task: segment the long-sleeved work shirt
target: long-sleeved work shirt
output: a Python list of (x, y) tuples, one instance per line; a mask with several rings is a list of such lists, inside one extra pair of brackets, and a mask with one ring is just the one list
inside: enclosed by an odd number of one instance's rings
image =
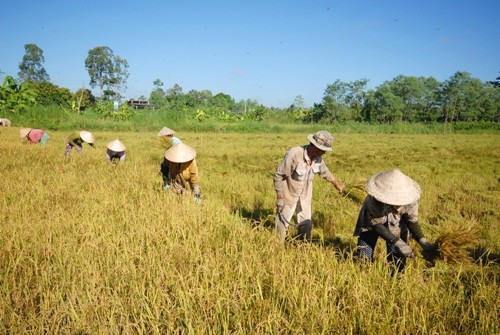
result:
[(332, 183), (336, 180), (327, 167), (322, 157), (316, 157), (312, 159), (307, 154), (307, 145), (289, 149), (280, 165), (278, 167), (274, 175), (274, 182), (275, 190), (278, 196), (282, 195), (284, 200), (285, 204), (301, 203), (302, 208), (310, 207), (312, 199), (313, 181), (315, 174), (319, 174), (324, 179)]
[(83, 142), (83, 141), (80, 136), (80, 132), (76, 131), (72, 133), (67, 137), (67, 144), (68, 142), (70, 146), (72, 146), (76, 145), (81, 147)]
[(369, 194), (365, 199), (360, 210), (354, 233), (354, 236), (359, 236), (360, 232), (371, 231), (375, 225), (380, 224), (385, 225), (394, 236), (400, 237), (401, 225), (405, 224), (417, 240), (423, 237), (418, 222), (418, 202), (411, 204), (400, 206), (395, 206), (382, 203), (377, 200)]
[(80, 136), (80, 132), (76, 131), (72, 133), (67, 137), (67, 139), (65, 152), (65, 156), (68, 156), (74, 147), (78, 152), (82, 151), (83, 147), (83, 141)]
[(181, 163), (177, 163), (171, 162), (165, 159), (161, 165), (161, 170), (163, 177), (164, 182), (172, 186), (177, 193), (181, 193), (185, 190), (190, 188), (195, 193), (199, 192), (199, 188), (200, 178), (196, 161), (194, 158), (192, 161)]

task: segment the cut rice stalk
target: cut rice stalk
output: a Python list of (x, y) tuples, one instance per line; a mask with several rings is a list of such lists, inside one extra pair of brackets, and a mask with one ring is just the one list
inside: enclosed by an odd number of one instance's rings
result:
[(462, 263), (472, 260), (469, 256), (469, 250), (480, 243), (480, 229), (474, 225), (463, 227), (443, 230), (435, 241), (434, 245), (435, 251), (434, 258), (443, 260), (448, 263)]
[(345, 193), (345, 197), (347, 197), (353, 200), (358, 203), (362, 203), (364, 200), (367, 194), (364, 188), (365, 182), (367, 181), (363, 180), (359, 180), (359, 181), (352, 185), (346, 184), (345, 189), (349, 190)]

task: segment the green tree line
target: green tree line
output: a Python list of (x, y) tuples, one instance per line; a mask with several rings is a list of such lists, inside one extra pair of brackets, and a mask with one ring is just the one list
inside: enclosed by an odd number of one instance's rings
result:
[[(286, 108), (267, 107), (251, 99), (237, 101), (228, 94), (222, 93), (213, 94), (210, 90), (191, 90), (185, 93), (180, 85), (176, 84), (164, 90), (161, 79), (155, 80), (149, 97), (140, 97), (154, 106), (156, 112), (189, 112), (200, 122), (208, 119), (229, 120), (237, 120), (248, 119), (260, 121), (278, 114), (286, 115), (287, 120), (300, 123), (331, 123), (349, 121), (376, 123), (415, 122), (500, 122), (500, 92), (499, 77), (495, 81), (485, 82), (473, 77), (467, 72), (459, 71), (446, 80), (441, 82), (432, 77), (420, 77), (400, 75), (374, 88), (368, 89), (369, 80), (364, 78), (350, 82), (336, 80), (325, 88), (322, 100), (311, 107), (305, 107), (301, 95), (297, 96), (292, 104)], [(87, 110), (92, 110), (104, 117), (124, 119), (133, 116), (133, 111), (124, 103), (117, 111), (110, 102), (114, 100), (122, 100), (129, 74), (127, 61), (114, 53), (112, 49), (106, 46), (100, 46), (90, 49), (84, 64), (89, 74), (91, 88), (99, 88), (100, 98), (95, 97), (89, 89), (83, 87), (74, 92), (50, 82), (50, 77), (43, 65), (44, 61), (43, 52), (36, 44), (26, 44), (25, 54), (19, 66), (18, 80), (7, 74), (0, 88), (0, 109), (4, 114), (22, 112), (31, 106), (56, 106), (78, 113)]]

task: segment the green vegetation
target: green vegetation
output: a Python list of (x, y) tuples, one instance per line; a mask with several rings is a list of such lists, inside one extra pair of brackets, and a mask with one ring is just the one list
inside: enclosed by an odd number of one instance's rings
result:
[[(197, 205), (190, 196), (177, 196), (163, 191), (159, 171), (163, 150), (156, 142), (154, 125), (170, 120), (181, 126), (201, 127), (209, 123), (178, 118), (178, 114), (135, 113), (129, 121), (108, 120), (88, 112), (86, 119), (58, 110), (49, 117), (33, 120), (40, 111), (29, 111), (16, 121), (28, 125), (57, 121), (62, 130), (50, 131), (51, 140), (46, 146), (21, 144), (17, 127), (0, 128), (2, 209), (0, 216), (0, 333), (10, 334), (174, 334), (499, 334), (500, 201), (498, 133), (480, 134), (433, 133), (409, 134), (398, 133), (382, 134), (384, 128), (348, 125), (320, 126), (335, 134), (334, 153), (324, 157), (331, 170), (347, 186), (348, 196), (341, 196), (329, 184), (319, 179), (315, 181), (313, 209), (314, 244), (288, 242), (284, 247), (275, 243), (273, 224), (275, 194), (271, 175), (289, 147), (306, 143), (307, 134), (320, 129), (314, 125), (305, 126), (263, 122), (264, 132), (240, 133), (185, 131), (172, 125), (180, 139), (197, 149), (204, 203)], [(401, 277), (392, 277), (384, 261), (383, 243), (378, 247), (375, 264), (357, 264), (350, 258), (356, 241), (352, 234), (362, 195), (359, 186), (373, 173), (396, 166), (421, 184), (423, 192), (420, 208), (422, 227), (431, 242), (443, 232), (473, 225), (480, 231), (481, 243), (468, 250), (469, 262), (428, 264), (419, 253)], [(71, 124), (94, 131), (98, 148), (84, 147), (84, 152), (63, 158), (64, 141)], [(118, 137), (128, 147), (127, 162), (114, 167), (104, 161), (104, 144)], [(137, 132), (111, 130), (115, 126), (141, 130)], [(224, 123), (224, 127), (244, 127), (245, 123)], [(404, 124), (401, 133), (414, 126)]]
[(27, 82), (20, 84), (17, 83), (11, 76), (7, 76), (4, 80), (0, 89), (0, 110), (7, 115), (13, 115), (19, 112), (25, 111), (36, 102), (37, 93), (29, 88), (29, 83)]
[[(332, 124), (347, 122), (359, 122), (383, 124), (402, 123), (447, 123), (466, 122), (498, 123), (500, 119), (500, 87), (497, 80), (485, 82), (471, 76), (468, 72), (458, 71), (442, 83), (432, 77), (420, 77), (399, 75), (372, 89), (368, 88), (369, 79), (364, 78), (350, 82), (344, 82), (338, 79), (326, 86), (321, 103), (314, 103), (313, 107), (305, 107), (303, 99), (299, 94), (290, 106), (285, 108), (277, 108), (264, 106), (257, 101), (249, 99), (236, 101), (229, 95), (221, 92), (214, 94), (208, 89), (197, 90), (193, 89), (186, 93), (180, 85), (174, 84), (171, 88), (163, 89), (164, 84), (159, 78), (153, 81), (154, 87), (147, 98), (142, 96), (138, 99), (147, 100), (161, 113), (195, 113), (195, 121), (202, 122), (209, 120), (234, 121), (252, 120), (261, 122), (272, 116), (282, 115), (274, 120), (280, 122), (285, 115), (288, 122), (312, 124), (313, 123)], [(96, 111), (101, 115), (122, 120), (132, 118), (133, 114), (126, 111), (126, 102), (123, 103), (119, 115), (113, 115), (114, 109), (107, 107), (103, 114), (103, 105), (110, 101), (122, 101), (129, 74), (127, 61), (114, 53), (112, 49), (106, 46), (101, 46), (90, 49), (84, 63), (90, 78), (90, 87), (100, 89), (100, 96), (97, 100), (88, 89), (83, 87), (72, 93), (66, 88), (61, 88), (49, 82), (50, 78), (43, 66), (44, 61), (43, 52), (36, 44), (25, 44), (26, 53), (20, 65), (18, 84), (11, 76), (6, 76), (4, 86), (12, 86), (12, 81), (19, 86), (27, 86), (35, 93), (36, 98), (29, 101), (22, 99), (15, 104), (16, 100), (2, 87), (0, 91), (0, 113), (16, 113), (34, 105), (48, 108), (61, 107), (77, 113), (87, 109)]]
[[(20, 113), (5, 113), (1, 116), (12, 120), (14, 125), (41, 128), (52, 130), (73, 130), (77, 128), (85, 128), (97, 130), (154, 131), (161, 128), (166, 124), (175, 129), (182, 129), (186, 131), (219, 132), (260, 132), (275, 133), (301, 131), (308, 131), (313, 132), (321, 126), (316, 123), (303, 123), (293, 119), (294, 112), (289, 110), (266, 110), (257, 116), (252, 112), (234, 115), (226, 113), (217, 112), (213, 113), (209, 110), (194, 109), (172, 110), (165, 109), (145, 110), (135, 110), (122, 103), (116, 111), (111, 101), (98, 102), (88, 109), (89, 99), (88, 91), (81, 91), (74, 98), (72, 106), (32, 107), (26, 109)], [(350, 121), (342, 121), (327, 125), (335, 132), (350, 133), (382, 133), (425, 134), (472, 133), (498, 133), (500, 129), (500, 123), (496, 122), (411, 123), (407, 122), (381, 123), (373, 123)], [(81, 96), (83, 97), (80, 109), (76, 106)]]

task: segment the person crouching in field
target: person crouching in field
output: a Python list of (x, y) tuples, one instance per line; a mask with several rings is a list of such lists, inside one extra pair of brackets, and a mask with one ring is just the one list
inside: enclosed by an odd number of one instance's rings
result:
[(284, 241), (293, 215), (296, 213), (298, 226), (298, 238), (304, 240), (310, 240), (312, 228), (312, 205), (313, 181), (315, 174), (318, 174), (324, 179), (331, 183), (342, 194), (344, 186), (332, 174), (327, 167), (322, 157), (325, 152), (332, 151), (333, 136), (328, 131), (319, 131), (308, 136), (310, 143), (307, 145), (295, 147), (288, 150), (274, 175), (274, 184), (277, 198), (276, 202), (277, 212), (275, 223), (280, 242)]
[(415, 181), (397, 169), (393, 169), (375, 174), (368, 179), (365, 187), (368, 194), (363, 203), (359, 213), (354, 233), (358, 238), (357, 248), (355, 254), (356, 258), (373, 261), (374, 250), (379, 237), (385, 240), (387, 245), (387, 260), (394, 265), (398, 272), (403, 272), (406, 263), (406, 259), (414, 256), (413, 250), (408, 244), (409, 231), (413, 238), (418, 242), (425, 252), (430, 253), (433, 247), (425, 238), (418, 221), (418, 201), (421, 195), (421, 188)]
[(9, 119), (5, 118), (0, 118), (0, 126), (4, 126), (9, 127), (11, 126), (11, 121)]
[(49, 141), (50, 137), (46, 131), (39, 129), (25, 128), (21, 128), (20, 131), (20, 138), (22, 139), (27, 138), (29, 144), (37, 144), (35, 143), (45, 144)]
[(161, 170), (163, 181), (163, 186), (165, 190), (173, 190), (178, 194), (184, 194), (189, 188), (194, 195), (194, 199), (197, 203), (201, 203), (201, 197), (200, 178), (196, 161), (196, 151), (182, 142), (174, 145), (164, 152), (164, 159), (161, 165)]
[(87, 131), (76, 131), (69, 135), (67, 139), (65, 152), (65, 156), (69, 156), (74, 147), (77, 152), (81, 152), (83, 149), (83, 143), (85, 142), (89, 144), (92, 148), (94, 145), (94, 137), (92, 133)]
[(126, 157), (126, 149), (125, 145), (119, 140), (117, 139), (106, 144), (106, 160), (111, 163), (113, 163), (124, 162)]
[(167, 127), (163, 127), (157, 135), (160, 141), (162, 146), (167, 148), (175, 144), (177, 144), (181, 142), (181, 140), (173, 135), (175, 134), (175, 131)]

